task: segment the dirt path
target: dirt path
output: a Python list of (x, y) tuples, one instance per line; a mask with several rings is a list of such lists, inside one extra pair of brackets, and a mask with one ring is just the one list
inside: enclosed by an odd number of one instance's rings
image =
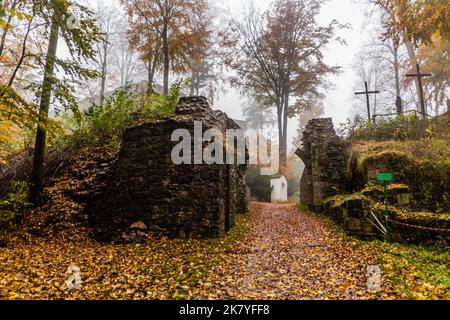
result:
[(222, 263), (215, 271), (215, 276), (213, 288), (214, 296), (222, 298), (250, 299), (359, 299), (382, 298), (382, 290), (378, 292), (368, 291), (367, 286), (367, 270), (369, 266), (377, 264), (377, 258), (372, 254), (366, 251), (355, 242), (346, 241), (329, 230), (323, 221), (313, 216), (301, 213), (293, 204), (279, 205), (254, 203), (250, 220), (249, 233), (240, 249), (236, 252), (229, 253)]

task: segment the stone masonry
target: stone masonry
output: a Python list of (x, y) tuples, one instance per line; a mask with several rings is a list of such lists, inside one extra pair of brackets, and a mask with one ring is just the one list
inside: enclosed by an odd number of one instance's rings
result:
[(301, 197), (300, 202), (304, 205), (316, 210), (320, 210), (323, 204), (323, 200), (338, 193), (338, 191), (345, 188), (346, 174), (346, 157), (343, 143), (336, 133), (331, 118), (324, 119), (314, 119), (309, 122), (305, 129), (302, 141), (303, 143), (303, 148), (296, 151), (297, 156), (301, 158), (305, 165), (305, 169), (301, 181), (300, 193)]
[[(173, 164), (171, 157), (172, 148), (180, 142), (171, 142), (171, 135), (175, 129), (188, 129), (194, 141), (194, 121), (202, 121), (203, 132), (209, 129), (218, 129), (225, 135), (225, 129), (239, 129), (239, 126), (224, 113), (211, 110), (205, 97), (181, 98), (173, 117), (162, 122), (144, 124), (127, 130), (124, 134), (120, 154), (111, 174), (107, 179), (106, 187), (93, 199), (88, 207), (88, 212), (97, 239), (102, 241), (134, 242), (143, 240), (148, 234), (158, 234), (181, 238), (214, 238), (220, 236), (232, 227), (235, 214), (247, 212), (247, 187), (245, 181), (246, 165), (207, 164)], [(203, 148), (210, 143), (203, 141)]]

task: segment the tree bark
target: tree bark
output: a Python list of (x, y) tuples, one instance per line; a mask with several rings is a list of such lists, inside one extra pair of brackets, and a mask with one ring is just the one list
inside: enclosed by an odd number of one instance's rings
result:
[[(416, 68), (416, 64), (418, 63), (416, 54), (415, 53), (414, 46), (412, 42), (410, 41), (405, 41), (405, 45), (407, 49), (407, 51), (409, 58), (410, 62), (413, 72), (415, 72)], [(416, 92), (419, 93), (421, 89), (419, 84), (419, 80), (417, 77), (415, 80)], [(421, 111), (420, 108), (420, 100), (416, 107), (418, 109), (417, 110)], [(423, 115), (421, 115), (425, 118), (427, 116)]]
[(22, 65), (24, 60), (26, 56), (26, 46), (31, 29), (32, 22), (33, 20), (33, 16), (29, 21), (27, 29), (22, 45), (22, 49), (21, 56), (16, 66), (10, 79), (8, 83), (8, 86), (12, 87), (13, 84), (17, 74)]
[(166, 23), (163, 29), (162, 35), (163, 49), (163, 92), (164, 96), (167, 96), (169, 91), (169, 71), (170, 65), (168, 35), (168, 28), (167, 23)]
[(279, 152), (279, 156), (278, 154), (280, 164), (284, 162), (282, 162), (283, 156), (282, 158), (283, 150), (283, 140), (284, 142), (283, 135), (283, 120), (282, 116), (283, 106), (282, 98), (279, 98), (280, 101), (278, 106), (277, 109), (277, 113), (278, 117), (277, 118), (278, 124), (278, 128), (279, 144), (278, 142), (279, 148), (278, 147)]
[(101, 80), (100, 97), (100, 103), (103, 104), (105, 97), (106, 80), (107, 74), (107, 62), (108, 48), (108, 44), (106, 41), (103, 46), (103, 56), (101, 76)]
[(153, 61), (151, 53), (149, 56), (148, 67), (148, 93), (151, 93), (153, 89), (153, 80), (154, 76), (153, 71)]
[(396, 98), (396, 102), (397, 114), (400, 114), (399, 115), (403, 113), (403, 105), (401, 97), (400, 76), (400, 65), (398, 57), (398, 48), (397, 46), (394, 50), (394, 68), (395, 82)]
[(56, 57), (59, 33), (58, 16), (58, 10), (55, 9), (51, 25), (49, 41), (43, 80), (40, 103), (38, 124), (34, 151), (33, 166), (31, 177), (30, 200), (37, 205), (40, 200), (43, 189), (44, 166), (46, 143), (46, 121), (48, 118), (49, 107), (51, 98), (53, 77)]
[(289, 99), (289, 92), (287, 89), (284, 98), (284, 102), (283, 123), (283, 147), (282, 162), (280, 162), (283, 168), (286, 167), (287, 163), (287, 140), (288, 120)]

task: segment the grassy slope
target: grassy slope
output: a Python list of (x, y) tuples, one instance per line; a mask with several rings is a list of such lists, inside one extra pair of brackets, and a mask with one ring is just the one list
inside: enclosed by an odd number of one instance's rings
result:
[[(382, 242), (380, 241), (369, 242), (353, 239), (363, 246), (367, 246), (369, 250), (377, 252), (384, 275), (386, 281), (390, 282), (397, 296), (403, 299), (450, 299), (450, 252), (444, 248), (425, 246)], [(351, 152), (358, 156), (355, 164), (362, 172), (366, 163), (376, 163), (383, 159), (404, 159), (406, 163), (421, 167), (432, 167), (446, 174), (450, 168), (450, 148), (449, 143), (450, 129), (447, 116), (443, 115), (440, 119), (432, 120), (426, 131), (427, 136), (415, 139), (382, 139), (360, 138), (353, 143)], [(333, 229), (344, 237), (347, 237), (341, 228), (337, 226), (327, 218), (323, 217)], [(415, 212), (414, 216), (429, 218), (429, 214), (435, 216), (436, 214)], [(450, 214), (442, 214), (438, 217), (446, 216), (450, 218)], [(413, 125), (408, 130), (415, 130)], [(378, 133), (382, 133), (382, 125)]]
[(450, 275), (448, 271), (450, 268), (450, 252), (446, 249), (435, 247), (374, 241), (373, 242), (360, 240), (346, 235), (342, 228), (338, 226), (330, 219), (322, 215), (309, 212), (306, 208), (300, 206), (301, 211), (320, 218), (338, 235), (345, 239), (365, 248), (368, 252), (374, 252), (378, 255), (380, 266), (383, 272), (383, 278), (393, 290), (394, 294), (392, 298), (429, 300), (450, 299)]

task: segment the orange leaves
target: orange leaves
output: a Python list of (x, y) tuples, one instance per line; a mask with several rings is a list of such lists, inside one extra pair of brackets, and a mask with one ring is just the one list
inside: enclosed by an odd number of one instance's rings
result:
[(373, 0), (373, 2), (379, 6), (389, 15), (386, 24), (386, 34), (389, 38), (394, 35), (402, 35), (405, 41), (412, 41), (417, 44), (428, 44), (432, 42), (433, 37), (437, 37), (441, 39), (448, 39), (450, 32), (450, 21), (449, 17), (450, 7), (447, 0), (439, 0), (431, 2), (427, 0), (410, 1), (404, 0)]
[[(125, 7), (130, 25), (130, 29), (128, 33), (130, 37), (130, 45), (142, 53), (142, 58), (147, 62), (155, 63), (155, 69), (162, 69), (162, 59), (163, 55), (168, 54), (170, 59), (172, 71), (179, 72), (187, 72), (192, 63), (202, 61), (206, 50), (210, 43), (211, 30), (210, 25), (210, 21), (207, 15), (208, 9), (208, 3), (204, 0), (169, 0), (167, 10), (160, 0), (151, 1), (133, 0), (122, 0), (121, 2)], [(164, 36), (167, 29), (168, 31), (168, 48), (163, 48)]]
[[(242, 219), (236, 228), (225, 238), (213, 241), (193, 240), (150, 239), (146, 245), (123, 245), (101, 244), (87, 238), (87, 234), (77, 224), (72, 230), (39, 237), (28, 235), (8, 236), (8, 247), (0, 250), (0, 299), (151, 299), (192, 299), (198, 296), (207, 296), (211, 284), (205, 280), (226, 250), (230, 249), (241, 235), (244, 222)], [(65, 272), (72, 264), (80, 269), (81, 290), (70, 290), (66, 283), (70, 275)], [(68, 217), (74, 213), (69, 211), (54, 220), (59, 220), (64, 216)], [(82, 236), (77, 237), (69, 233), (78, 233)]]
[(389, 287), (384, 285), (379, 291), (372, 292), (367, 289), (367, 266), (377, 263), (377, 256), (349, 241), (342, 240), (334, 234), (317, 218), (300, 214), (294, 205), (254, 204), (250, 224), (250, 230), (238, 254), (234, 252), (222, 257), (222, 261), (215, 270), (211, 280), (215, 289), (210, 292), (209, 298), (238, 299), (369, 299), (388, 297)]
[[(9, 239), (7, 248), (2, 248), (0, 252), (0, 299), (196, 299), (378, 299), (417, 298), (421, 299), (444, 298), (448, 288), (448, 275), (445, 279), (447, 253), (437, 254), (428, 250), (376, 243), (366, 243), (347, 238), (333, 232), (317, 217), (299, 212), (294, 205), (277, 205), (254, 203), (250, 217), (240, 216), (234, 229), (225, 238), (216, 240), (192, 240), (150, 239), (147, 244), (125, 245), (102, 244), (85, 237), (73, 238), (62, 235), (42, 238), (20, 235)], [(81, 290), (70, 290), (67, 286), (68, 275), (66, 271), (69, 265), (79, 266), (81, 283)], [(380, 266), (382, 271), (380, 288), (368, 288), (368, 266)]]

